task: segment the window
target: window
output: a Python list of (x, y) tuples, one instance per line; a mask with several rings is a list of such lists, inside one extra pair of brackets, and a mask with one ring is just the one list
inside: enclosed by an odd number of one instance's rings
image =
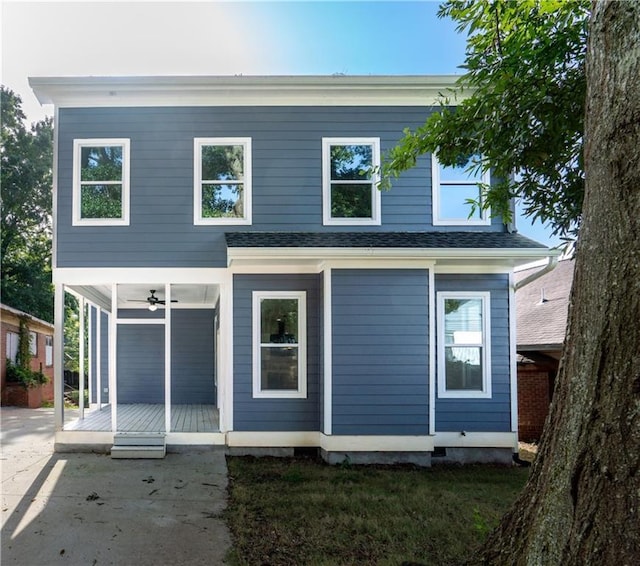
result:
[(489, 173), (481, 174), (467, 171), (467, 166), (451, 167), (446, 167), (438, 163), (436, 157), (432, 154), (433, 220), (434, 225), (490, 225), (489, 211), (476, 209), (473, 216), (469, 217), (471, 206), (467, 201), (472, 200), (477, 201), (481, 198), (480, 184), (489, 184), (490, 180)]
[(6, 337), (6, 358), (10, 360), (14, 364), (16, 363), (19, 343), (19, 334), (12, 332), (7, 332)]
[(381, 195), (376, 185), (378, 181), (376, 170), (380, 163), (379, 138), (323, 138), (323, 225), (379, 225), (381, 221)]
[(438, 315), (438, 397), (466, 397), (491, 398), (490, 331), (490, 292), (459, 292), (453, 293), (439, 292), (437, 309)]
[(290, 398), (306, 398), (306, 292), (253, 292), (253, 397)]
[(251, 224), (251, 138), (195, 138), (194, 143), (194, 224), (199, 225), (232, 224)]
[(53, 366), (53, 336), (47, 335), (45, 337), (45, 366)]
[(129, 139), (75, 139), (74, 143), (73, 204), (73, 225), (129, 225)]
[(30, 340), (30, 354), (35, 357), (36, 357), (38, 353), (37, 348), (37, 333), (32, 331), (31, 330), (29, 334)]

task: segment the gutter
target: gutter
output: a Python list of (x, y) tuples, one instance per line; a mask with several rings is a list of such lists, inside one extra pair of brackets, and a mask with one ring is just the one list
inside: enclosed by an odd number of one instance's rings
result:
[(538, 279), (553, 270), (556, 266), (558, 262), (558, 256), (549, 256), (547, 265), (540, 270), (532, 274), (518, 282), (514, 286), (514, 290), (516, 291), (521, 288)]

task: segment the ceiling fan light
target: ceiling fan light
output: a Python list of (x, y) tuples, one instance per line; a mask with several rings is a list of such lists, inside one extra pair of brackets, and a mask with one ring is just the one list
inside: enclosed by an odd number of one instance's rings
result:
[(152, 312), (156, 311), (157, 309), (157, 305), (154, 303), (150, 303), (148, 307), (148, 310)]

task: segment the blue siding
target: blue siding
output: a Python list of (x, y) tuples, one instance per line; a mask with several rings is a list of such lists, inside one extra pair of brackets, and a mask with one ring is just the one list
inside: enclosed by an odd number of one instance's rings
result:
[(429, 363), (428, 354), (428, 272), (424, 270), (332, 270), (333, 358), (333, 434), (415, 435), (428, 434), (428, 415), (429, 411), (428, 388)]
[(508, 274), (458, 274), (454, 275), (435, 275), (436, 291), (491, 291), (491, 353), (492, 399), (436, 399), (436, 431), (441, 432), (453, 431), (486, 432), (507, 432), (511, 430), (510, 371), (509, 346)]
[[(60, 109), (58, 127), (59, 143), (57, 245), (57, 263), (58, 267), (117, 266), (226, 267), (224, 232), (237, 230), (276, 231), (401, 231), (434, 230), (431, 222), (430, 160), (427, 155), (420, 158), (417, 165), (394, 182), (393, 190), (382, 194), (382, 227), (322, 227), (322, 137), (381, 137), (381, 151), (389, 150), (401, 137), (403, 128), (420, 125), (431, 110), (425, 107), (197, 107), (193, 108), (110, 108)], [(193, 226), (193, 137), (219, 137), (223, 136), (252, 137), (253, 195), (253, 226)], [(110, 137), (131, 139), (131, 207), (130, 226), (100, 227), (72, 227), (71, 221), (73, 138), (105, 138)], [(497, 217), (492, 227), (471, 228), (477, 230), (504, 230)], [(460, 227), (438, 227), (438, 230), (456, 230)]]
[[(319, 383), (320, 337), (319, 312), (321, 308), (319, 297), (320, 276), (316, 275), (234, 275), (234, 431), (317, 431), (320, 427), (319, 404)], [(252, 291), (306, 291), (307, 313), (307, 399), (252, 399)]]

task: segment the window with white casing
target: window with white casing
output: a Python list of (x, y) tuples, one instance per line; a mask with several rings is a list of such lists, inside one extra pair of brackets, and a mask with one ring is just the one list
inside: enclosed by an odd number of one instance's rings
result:
[(53, 366), (53, 336), (49, 335), (45, 335), (45, 366)]
[(379, 179), (377, 172), (380, 162), (380, 145), (379, 138), (323, 138), (322, 143), (323, 173), (323, 225), (381, 225), (381, 194), (377, 187)]
[(194, 138), (194, 225), (249, 225), (252, 220), (251, 138)]
[(306, 292), (261, 292), (255, 291), (253, 295), (252, 305), (253, 317), (253, 398), (306, 398), (307, 392), (306, 357)]
[(38, 353), (37, 348), (38, 350), (37, 339), (37, 333), (32, 331), (31, 330), (29, 334), (30, 336), (30, 354), (35, 357)]
[(432, 193), (433, 225), (457, 225), (461, 226), (478, 225), (490, 225), (490, 211), (477, 208), (471, 217), (472, 205), (467, 201), (471, 200), (481, 202), (481, 184), (488, 185), (490, 181), (489, 172), (483, 173), (468, 170), (468, 164), (458, 167), (445, 167), (438, 162), (434, 154), (432, 154)]
[(129, 171), (130, 167), (130, 139), (75, 139), (74, 143), (73, 164), (73, 181), (72, 222), (74, 226), (106, 226), (129, 225), (130, 191)]
[(6, 332), (6, 358), (10, 360), (12, 363), (16, 363), (19, 344), (19, 334), (12, 332)]
[(490, 292), (438, 292), (437, 296), (438, 346), (438, 397), (443, 398), (491, 398), (490, 316)]

